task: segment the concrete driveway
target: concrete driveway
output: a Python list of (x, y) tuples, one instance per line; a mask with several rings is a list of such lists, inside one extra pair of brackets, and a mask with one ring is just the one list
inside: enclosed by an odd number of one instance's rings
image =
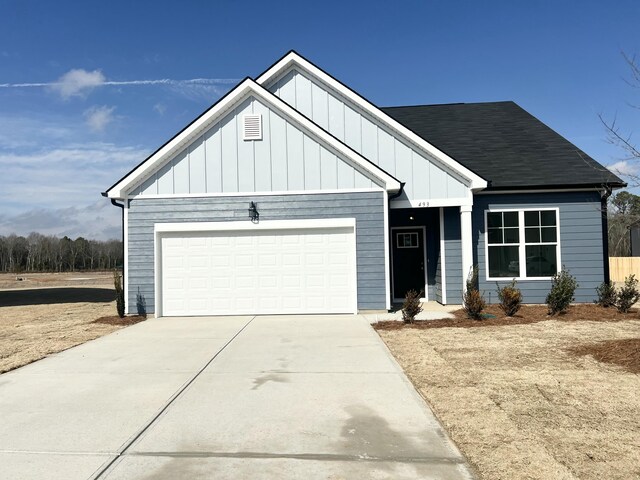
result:
[(0, 376), (0, 478), (13, 479), (215, 479), (262, 478), (347, 479), (466, 479), (472, 477), (463, 459), (365, 319), (357, 316), (255, 317), (152, 319)]

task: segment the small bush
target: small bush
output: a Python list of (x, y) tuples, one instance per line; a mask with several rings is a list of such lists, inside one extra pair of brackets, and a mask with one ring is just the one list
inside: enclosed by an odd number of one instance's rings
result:
[(402, 316), (403, 322), (408, 323), (413, 323), (417, 315), (423, 310), (420, 300), (422, 296), (423, 292), (418, 292), (414, 290), (410, 290), (406, 293), (402, 308)]
[(498, 284), (497, 286), (498, 297), (500, 301), (499, 305), (501, 309), (507, 317), (512, 317), (520, 310), (522, 302), (522, 295), (520, 289), (517, 288), (515, 278), (510, 284), (500, 288)]
[(140, 289), (138, 287), (138, 291), (136, 297), (136, 302), (137, 314), (145, 318), (147, 317), (146, 304), (146, 300), (144, 296), (140, 293)]
[(114, 286), (116, 293), (116, 303), (117, 313), (120, 318), (123, 318), (125, 315), (125, 306), (124, 291), (122, 285), (122, 280), (120, 275), (118, 271), (114, 270), (113, 274), (114, 278)]
[(604, 282), (596, 288), (596, 292), (598, 296), (598, 298), (595, 303), (605, 308), (611, 307), (616, 305), (617, 295), (616, 289), (613, 283), (609, 282)]
[(480, 320), (482, 317), (481, 313), (486, 307), (486, 303), (482, 294), (478, 289), (478, 267), (474, 266), (469, 274), (466, 284), (466, 290), (463, 296), (463, 306), (468, 317), (473, 319)]
[(616, 306), (619, 312), (623, 313), (627, 313), (634, 304), (640, 300), (640, 293), (638, 290), (638, 281), (633, 274), (625, 278), (624, 286), (618, 291), (616, 298)]
[(575, 278), (563, 267), (563, 269), (552, 277), (552, 282), (551, 289), (546, 298), (546, 302), (548, 306), (549, 315), (554, 315), (558, 313), (564, 313), (574, 299), (575, 290), (577, 289), (578, 284)]

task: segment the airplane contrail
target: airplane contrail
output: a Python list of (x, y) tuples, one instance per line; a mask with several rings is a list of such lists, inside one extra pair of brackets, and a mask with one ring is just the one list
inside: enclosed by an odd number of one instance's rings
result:
[[(241, 79), (225, 78), (197, 78), (184, 80), (164, 79), (135, 80), (125, 81), (104, 81), (91, 86), (107, 86), (150, 85), (172, 85), (176, 86), (185, 85), (203, 85), (232, 84), (237, 82)], [(25, 88), (52, 87), (65, 85), (65, 82), (43, 82), (41, 83), (1, 83), (0, 88)]]

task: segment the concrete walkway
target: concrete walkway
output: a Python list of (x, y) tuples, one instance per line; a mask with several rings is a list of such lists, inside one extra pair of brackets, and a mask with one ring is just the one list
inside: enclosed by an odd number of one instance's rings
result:
[(352, 316), (290, 317), (176, 318), (152, 319), (0, 376), (0, 478), (7, 479), (212, 479), (264, 478), (345, 479), (359, 478), (394, 479), (471, 479), (463, 459), (364, 318)]

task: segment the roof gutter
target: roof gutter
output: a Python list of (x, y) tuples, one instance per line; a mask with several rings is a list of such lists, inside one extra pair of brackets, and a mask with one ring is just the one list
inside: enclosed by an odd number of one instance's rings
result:
[(400, 189), (394, 194), (388, 197), (389, 201), (390, 201), (398, 197), (403, 193), (406, 182), (400, 182)]

